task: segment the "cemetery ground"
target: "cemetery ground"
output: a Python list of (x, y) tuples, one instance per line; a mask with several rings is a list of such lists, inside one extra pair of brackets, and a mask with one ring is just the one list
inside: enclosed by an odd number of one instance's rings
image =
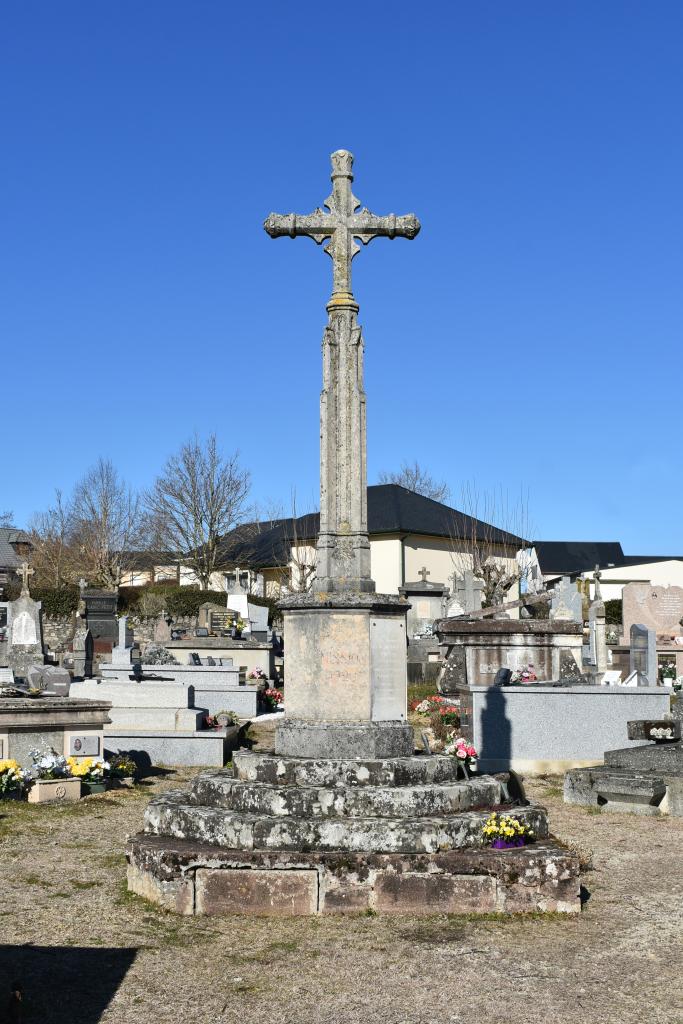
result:
[(187, 783), (197, 769), (182, 769), (151, 777), (134, 791), (116, 791), (65, 806), (0, 803), (0, 854), (2, 866), (2, 902), (0, 906), (0, 1016), (10, 981), (21, 980), (26, 992), (27, 1019), (49, 1024), (153, 1022), (275, 1024), (410, 1024), (459, 1022), (463, 1024), (641, 1022), (669, 1024), (683, 1020), (683, 995), (680, 984), (683, 890), (679, 853), (683, 839), (683, 820), (599, 813), (562, 803), (561, 778), (542, 779), (527, 788), (550, 808), (553, 832), (582, 853), (588, 898), (581, 915), (512, 918), (351, 916), (322, 918), (180, 918), (126, 893), (124, 848), (126, 836), (139, 830), (145, 805), (152, 794)]

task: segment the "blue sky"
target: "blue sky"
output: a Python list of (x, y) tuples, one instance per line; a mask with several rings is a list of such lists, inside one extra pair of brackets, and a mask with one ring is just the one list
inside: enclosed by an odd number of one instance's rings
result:
[(678, 2), (460, 2), (237, 5), (216, 0), (6, 0), (0, 13), (0, 95), (3, 143), (0, 167), (0, 375), (4, 400), (0, 509), (12, 508), (20, 525), (103, 454), (138, 488), (148, 484), (167, 456), (191, 433), (216, 431), (227, 450), (238, 447), (253, 476), (253, 498), (288, 505), (295, 486), (301, 510), (317, 503), (320, 343), (331, 279), (331, 261), (310, 240), (269, 239), (261, 225), (268, 212), (309, 212), (329, 194), (329, 152), (342, 147), (355, 152), (355, 194), (376, 213), (417, 213), (423, 230), (414, 242), (376, 240), (354, 261), (354, 286), (365, 336), (370, 483), (380, 471), (416, 459), (450, 484), (455, 501), (467, 480), (481, 489), (527, 490), (535, 533), (547, 539), (619, 539), (630, 553), (681, 553), (680, 399), (683, 137), (681, 133), (683, 8)]

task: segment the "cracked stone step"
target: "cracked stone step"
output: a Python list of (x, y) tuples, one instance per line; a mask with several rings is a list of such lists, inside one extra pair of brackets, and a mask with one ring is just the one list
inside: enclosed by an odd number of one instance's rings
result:
[[(285, 850), (343, 850), (351, 852), (428, 853), (481, 845), (481, 829), (490, 811), (468, 811), (445, 817), (384, 818), (374, 817), (306, 819), (243, 813), (189, 803), (189, 793), (183, 792), (163, 795), (149, 804), (145, 814), (145, 832), (236, 849)], [(513, 810), (514, 815), (532, 828), (539, 839), (548, 835), (546, 811), (534, 805)]]
[(352, 788), (288, 786), (277, 786), (235, 779), (224, 770), (204, 773), (194, 781), (189, 799), (192, 803), (248, 813), (301, 818), (374, 817), (428, 817), (453, 814), (473, 808), (502, 803), (501, 783), (488, 776), (467, 780), (411, 786), (360, 787)]
[(339, 759), (318, 760), (309, 758), (279, 757), (273, 754), (238, 751), (233, 754), (234, 777), (247, 781), (278, 785), (330, 787), (391, 786), (406, 786), (458, 781), (459, 765), (454, 757), (442, 755), (418, 755), (410, 757), (371, 760)]

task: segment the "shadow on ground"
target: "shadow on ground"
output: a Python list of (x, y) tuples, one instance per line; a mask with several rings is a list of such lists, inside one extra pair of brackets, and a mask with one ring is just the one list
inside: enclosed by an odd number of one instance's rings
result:
[[(0, 1022), (27, 1022), (39, 1021), (43, 1024), (97, 1024), (121, 984), (137, 953), (137, 948), (48, 947), (42, 946), (0, 946)], [(21, 998), (16, 997), (16, 988), (21, 988)]]

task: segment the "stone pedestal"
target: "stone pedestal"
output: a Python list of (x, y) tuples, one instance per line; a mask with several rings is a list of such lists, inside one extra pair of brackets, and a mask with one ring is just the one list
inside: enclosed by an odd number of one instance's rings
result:
[(284, 624), (286, 705), (286, 716), (276, 730), (276, 753), (289, 756), (309, 757), (339, 756), (354, 757), (409, 756), (413, 750), (413, 732), (407, 722), (406, 635), (407, 602), (395, 596), (364, 593), (298, 594), (289, 596), (281, 602)]

